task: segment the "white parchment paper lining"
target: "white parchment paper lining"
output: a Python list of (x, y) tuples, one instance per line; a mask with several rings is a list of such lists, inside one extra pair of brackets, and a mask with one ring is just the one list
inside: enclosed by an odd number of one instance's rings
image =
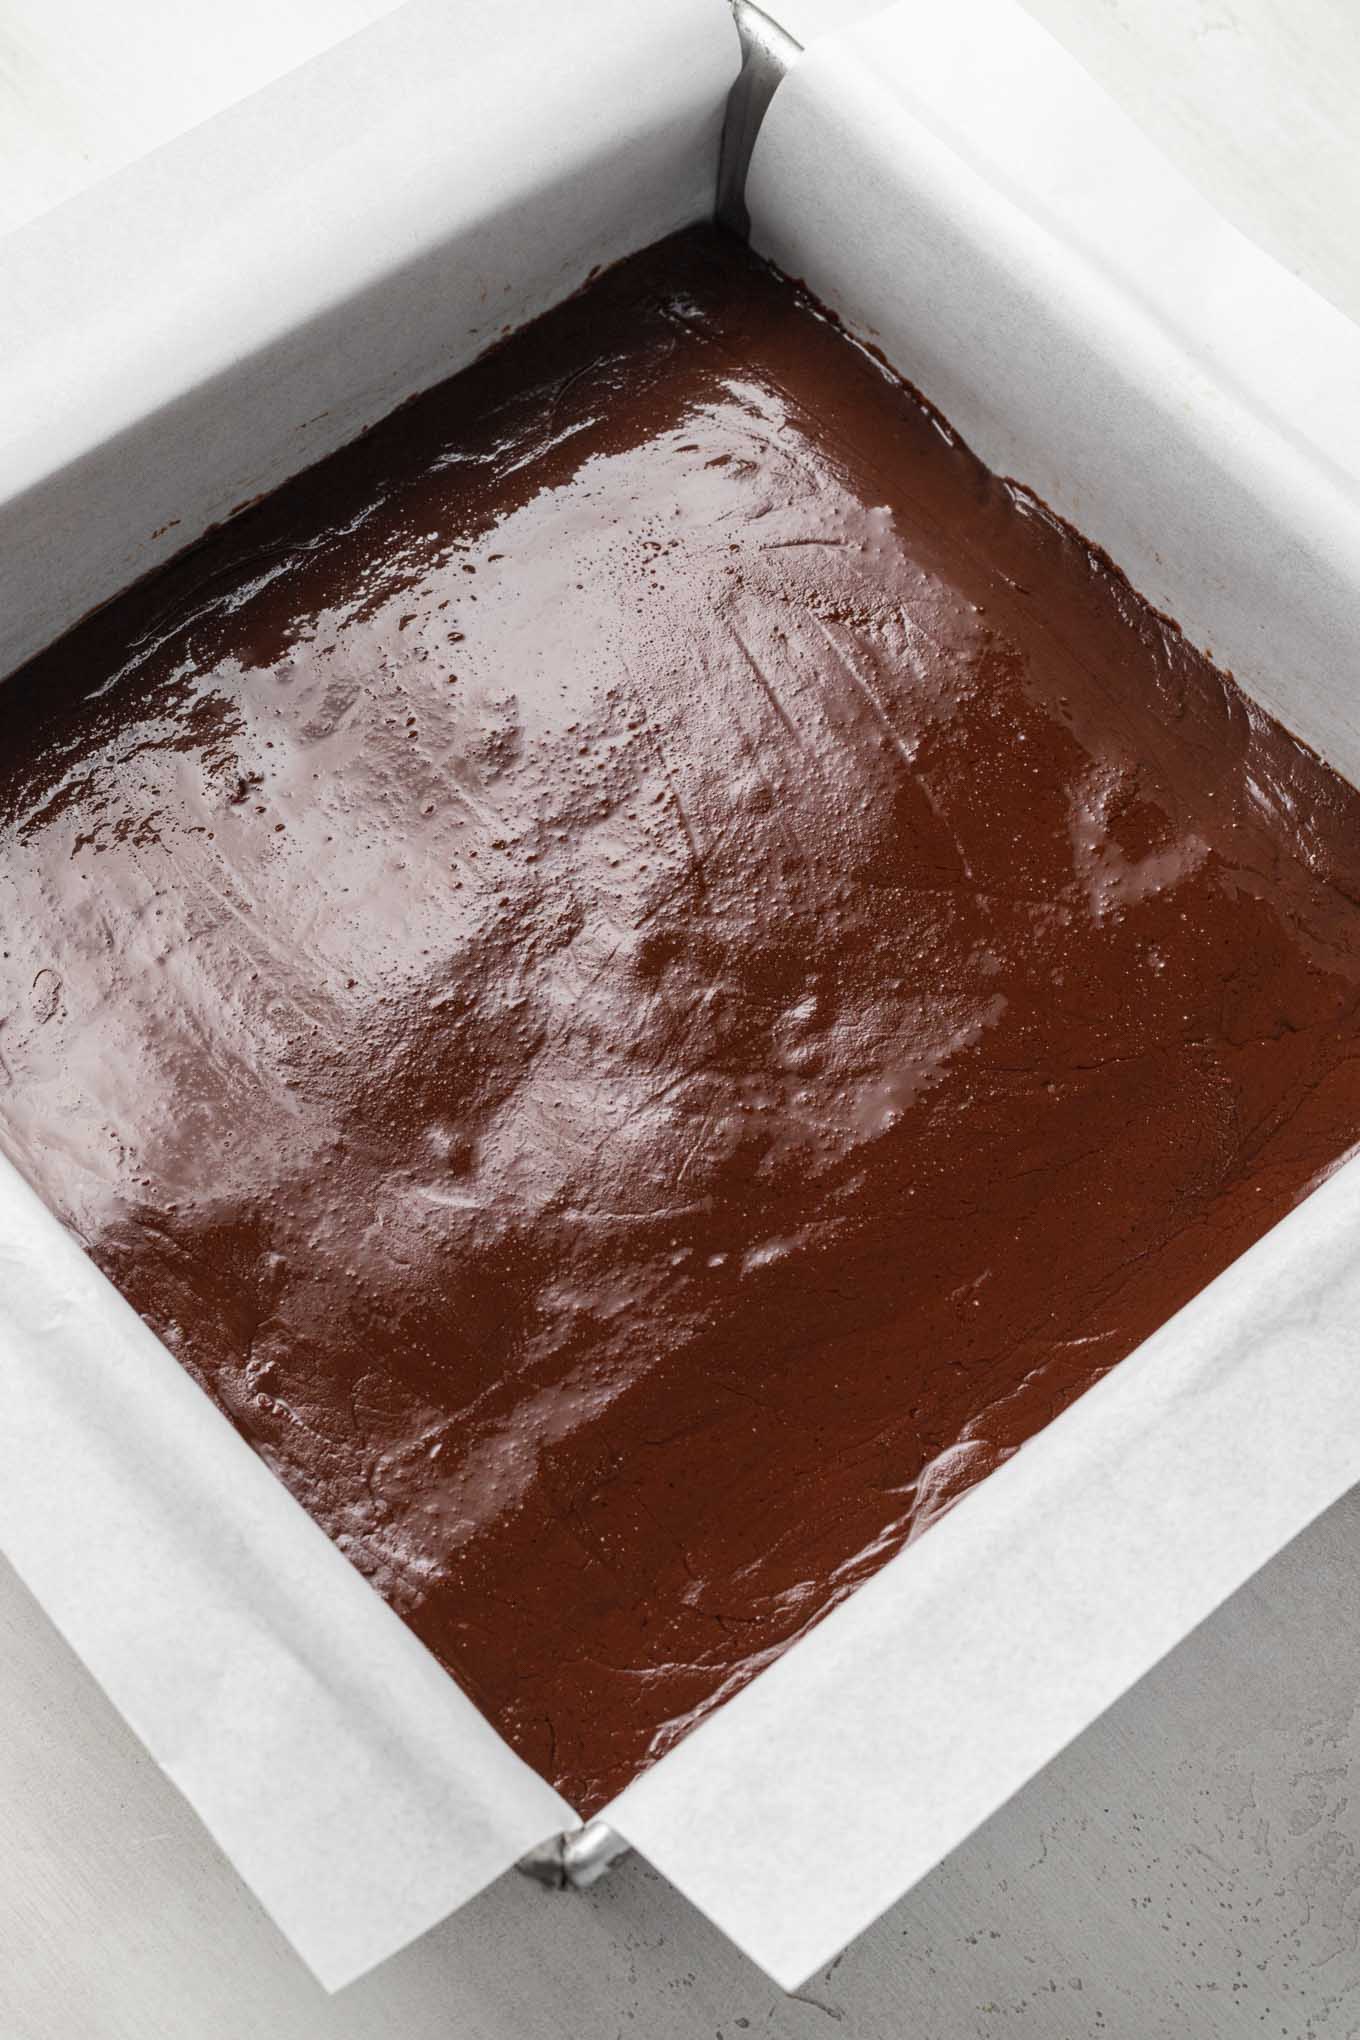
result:
[(724, 98), (738, 65), (737, 37), (724, 0), (512, 0), (410, 0), (391, 15), (0, 242), (0, 675), (247, 502), (339, 446), (583, 284), (590, 272), (711, 211)]
[[(777, 94), (758, 144), (748, 193), (757, 245), (813, 290), (932, 399), (992, 468), (1020, 479), (1109, 551), (1141, 590), (1352, 780), (1360, 778), (1360, 332), (1225, 224), (1012, 0), (915, 0), (813, 46)], [(791, 1989), (831, 1958), (1360, 1475), (1360, 1161), (1353, 1160), (1142, 1348), (620, 1797), (606, 1816), (776, 1979)]]
[[(724, 100), (738, 64), (737, 38), (724, 0), (519, 0), (511, 7), (414, 0), (383, 21), (0, 243), (0, 673), (242, 503), (318, 458), (585, 282), (589, 272), (711, 211)], [(232, 1429), (2, 1158), (0, 1162), (0, 1546), (316, 1975), (335, 1988), (395, 1951), (576, 1817), (556, 1793), (524, 1766)]]
[[(581, 282), (589, 270), (707, 210), (734, 43), (722, 0), (539, 0), (502, 10), (411, 0), (398, 14), (0, 245), (0, 545), (7, 563), (0, 671), (249, 496), (284, 479)], [(1009, 0), (920, 1), (815, 46), (777, 97), (757, 152), (750, 194), (758, 244), (834, 306), (937, 403), (993, 466), (1019, 476), (1109, 550), (1142, 589), (1353, 779), (1360, 775), (1356, 633), (1360, 604), (1360, 336), (1211, 213)], [(1133, 1357), (615, 1802), (607, 1816), (759, 1962), (790, 1987), (828, 1960), (1359, 1474), (1360, 1165), (1349, 1165)], [(0, 1544), (305, 1959), (334, 1988), (464, 1901), (571, 1812), (509, 1752), (15, 1176), (0, 1164)]]

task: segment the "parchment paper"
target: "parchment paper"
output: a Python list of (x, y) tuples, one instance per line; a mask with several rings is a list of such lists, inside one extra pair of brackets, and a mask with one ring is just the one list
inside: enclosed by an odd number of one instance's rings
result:
[[(0, 672), (237, 505), (318, 457), (582, 283), (588, 272), (710, 210), (723, 105), (737, 66), (737, 41), (725, 0), (519, 1), (513, 8), (414, 0), (380, 24), (0, 243), (0, 559)], [(437, 1664), (292, 1499), (4, 1161), (0, 1159), (0, 1546), (304, 1959), (333, 1988), (386, 1957), (575, 1818), (571, 1809), (511, 1753)]]
[[(1030, 18), (1006, 0), (918, 0), (814, 45), (777, 94), (756, 150), (748, 195), (757, 245), (810, 286), (933, 400), (992, 467), (1021, 479), (1108, 549), (1141, 590), (1352, 779), (1360, 775), (1360, 332), (1217, 217)], [(778, 1981), (791, 1989), (836, 1954), (1360, 1475), (1360, 1160), (1353, 1160), (1171, 1322), (608, 1808), (606, 1817)]]
[(906, 1), (842, 34), (818, 39), (779, 91), (758, 141), (748, 192), (755, 244), (836, 310), (930, 398), (992, 469), (1021, 480), (1113, 556), (1148, 600), (1171, 615), (1254, 695), (1354, 781), (1360, 776), (1360, 341), (1353, 324), (1220, 217), (1015, 0)]
[(557, 1794), (517, 1759), (414, 1636), (311, 1520), (7, 1163), (0, 1165), (0, 1546), (283, 1931), (324, 1983), (334, 1989), (388, 1955), (494, 1879), (522, 1853), (575, 1819)]
[[(454, 9), (414, 0), (389, 20), (44, 222), (58, 238), (0, 243), (0, 343), (12, 377), (0, 452), (0, 542), (8, 565), (0, 669), (239, 501), (282, 478), (581, 281), (589, 268), (707, 209), (722, 96), (736, 60), (723, 0)], [(1354, 331), (1211, 215), (1043, 34), (1004, 0), (923, 3), (818, 43), (774, 102), (750, 189), (759, 243), (879, 343), (996, 466), (1019, 475), (1085, 529), (1290, 723), (1355, 777), (1360, 345)], [(608, 1817), (774, 1976), (791, 1987), (829, 1958), (1359, 1474), (1360, 1164), (1351, 1164), (1155, 1338), (617, 1801)], [(559, 1798), (525, 1771), (10, 1172), (0, 1166), (0, 1543), (302, 1954), (333, 1987), (401, 1945), (568, 1818)]]
[(354, 437), (410, 395), (455, 372), (495, 339), (580, 287), (591, 271), (711, 211), (722, 109), (739, 57), (726, 0), (513, 0), (410, 0), (386, 18), (0, 242), (0, 675), (242, 505)]

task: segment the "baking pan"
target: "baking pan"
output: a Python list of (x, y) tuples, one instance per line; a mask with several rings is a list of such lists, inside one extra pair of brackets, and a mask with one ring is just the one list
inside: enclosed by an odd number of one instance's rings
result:
[[(637, 1846), (787, 1987), (833, 1955), (1341, 1491), (1358, 1473), (1354, 1239), (1360, 1180), (1350, 1163), (1129, 1359), (622, 1794), (583, 1838), (568, 1807), (516, 1758), (265, 1469), (12, 1170), (0, 1177), (0, 1543), (308, 1963), (333, 1988), (380, 1960), (529, 1851), (548, 1881), (587, 1881), (624, 1844)], [(495, 21), (414, 1), (382, 24), (0, 245), (11, 387), (0, 516), (9, 585), (0, 655), (6, 669), (184, 544), (579, 286), (593, 269), (713, 209), (738, 40), (722, 0), (517, 9)], [(1097, 542), (1254, 696), (1354, 781), (1360, 560), (1360, 341), (1351, 327), (1216, 218), (1033, 23), (1005, 0), (971, 0), (928, 22), (900, 7), (812, 48), (773, 95), (745, 180), (727, 157), (723, 212), (929, 396), (995, 470), (1015, 475)], [(749, 18), (747, 92), (797, 53)]]

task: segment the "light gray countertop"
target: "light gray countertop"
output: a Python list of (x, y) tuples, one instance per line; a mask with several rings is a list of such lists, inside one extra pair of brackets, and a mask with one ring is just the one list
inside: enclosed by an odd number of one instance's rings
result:
[[(626, 1860), (590, 1895), (551, 1896), (511, 1875), (455, 1919), (336, 1999), (322, 1994), (7, 1567), (0, 1580), (0, 2040), (660, 2040), (799, 2039), (838, 2030), (859, 2040), (1146, 2040), (1248, 2035), (1324, 2040), (1360, 2035), (1360, 1536), (1360, 1494), (1331, 1511), (799, 1997), (785, 2000), (645, 1865)], [(1351, 0), (1030, 0), (1026, 2), (1230, 216), (1351, 314), (1360, 318), (1360, 12)], [(787, 0), (780, 12), (805, 40), (823, 23), (868, 10), (863, 0)]]

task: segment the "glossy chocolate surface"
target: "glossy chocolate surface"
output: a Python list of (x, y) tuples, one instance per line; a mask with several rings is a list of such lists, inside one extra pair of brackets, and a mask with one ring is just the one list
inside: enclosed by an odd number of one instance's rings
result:
[(777, 280), (702, 231), (639, 258), (82, 628), (0, 692), (0, 1130), (6, 1150), (262, 1454), (518, 1748), (587, 1813), (1093, 1382), (1295, 1203), (1360, 1136), (1360, 800), (1141, 604), (1105, 561), (976, 462), (932, 415)]

